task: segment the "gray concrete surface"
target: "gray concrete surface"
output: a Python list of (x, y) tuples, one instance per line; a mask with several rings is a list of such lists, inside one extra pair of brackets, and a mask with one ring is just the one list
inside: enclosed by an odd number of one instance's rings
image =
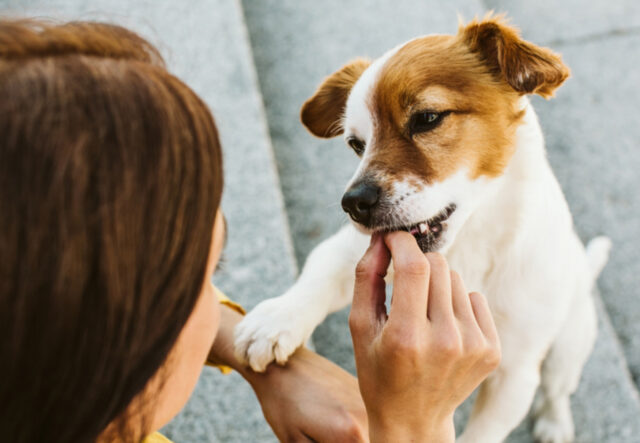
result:
[[(213, 111), (220, 131), (225, 157), (226, 184), (223, 205), (228, 224), (228, 242), (224, 255), (226, 266), (215, 282), (231, 296), (250, 308), (260, 299), (277, 295), (293, 282), (295, 268), (283, 205), (247, 36), (239, 3), (233, 0), (193, 0), (188, 2), (115, 0), (107, 1), (58, 0), (54, 1), (40, 0), (21, 2), (2, 0), (0, 4), (0, 15), (25, 15), (66, 19), (100, 20), (121, 24), (136, 30), (160, 48), (168, 63), (169, 69), (188, 84), (206, 101)], [(177, 443), (277, 441), (264, 420), (258, 403), (251, 389), (237, 374), (223, 376), (217, 370), (205, 368), (189, 404), (163, 431)]]
[[(640, 261), (636, 246), (640, 237), (639, 171), (640, 167), (639, 90), (640, 2), (629, 0), (578, 2), (482, 0), (420, 1), (397, 0), (300, 2), (293, 0), (227, 0), (193, 0), (188, 2), (105, 0), (0, 0), (0, 13), (106, 20), (134, 28), (158, 45), (168, 62), (169, 68), (200, 94), (215, 112), (224, 147), (227, 182), (223, 204), (230, 228), (225, 270), (216, 280), (220, 287), (250, 308), (260, 300), (283, 292), (293, 280), (296, 270), (291, 238), (300, 265), (313, 247), (347, 221), (339, 206), (341, 193), (358, 160), (339, 140), (323, 141), (308, 135), (298, 121), (299, 107), (324, 77), (355, 56), (377, 57), (394, 45), (418, 35), (436, 32), (455, 32), (458, 12), (466, 19), (492, 8), (508, 12), (526, 38), (549, 45), (563, 54), (574, 74), (553, 101), (534, 100), (547, 138), (549, 156), (566, 193), (582, 239), (605, 233), (614, 239), (612, 258), (600, 281), (603, 304), (599, 301), (600, 334), (579, 388), (572, 401), (579, 442), (640, 442), (640, 402), (630, 374), (640, 380), (640, 307), (638, 296)], [(223, 442), (275, 441), (251, 391), (236, 373), (225, 377), (207, 367), (187, 408), (164, 430), (176, 442)], [(345, 311), (334, 314), (313, 334), (318, 351), (353, 372), (354, 364)], [(508, 438), (510, 442), (531, 442), (527, 420)], [(456, 414), (459, 428), (465, 423), (468, 403)], [(275, 148), (277, 167), (275, 171), (271, 140)], [(267, 107), (267, 129), (261, 99)], [(248, 26), (251, 40), (249, 45), (243, 18)], [(280, 187), (286, 200), (285, 215)]]
[[(639, 303), (637, 292), (640, 261), (636, 246), (640, 231), (638, 155), (639, 128), (631, 122), (638, 116), (638, 66), (637, 35), (640, 16), (637, 2), (550, 2), (501, 1), (407, 2), (339, 2), (303, 3), (291, 1), (243, 0), (250, 33), (298, 261), (301, 265), (312, 248), (346, 221), (339, 204), (343, 190), (358, 161), (341, 140), (319, 140), (306, 133), (298, 118), (299, 107), (325, 76), (356, 56), (376, 57), (397, 44), (417, 35), (438, 32), (456, 32), (458, 11), (467, 19), (490, 8), (507, 12), (526, 37), (562, 52), (574, 75), (561, 90), (555, 100), (547, 101), (534, 99), (546, 136), (550, 159), (567, 194), (579, 233), (585, 241), (602, 232), (614, 238), (614, 251), (600, 283), (608, 312), (599, 301), (600, 334), (579, 388), (572, 400), (577, 429), (577, 441), (590, 442), (640, 441), (640, 408), (637, 393), (624, 357), (628, 358), (636, 375), (640, 350)], [(345, 310), (330, 316), (314, 335), (315, 349), (353, 372), (354, 366)], [(527, 420), (510, 436), (509, 442), (531, 441)], [(468, 404), (458, 413), (458, 428), (463, 424)]]

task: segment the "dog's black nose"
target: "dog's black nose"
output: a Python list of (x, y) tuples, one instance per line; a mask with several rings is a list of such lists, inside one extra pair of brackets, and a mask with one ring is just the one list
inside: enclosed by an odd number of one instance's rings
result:
[(373, 184), (365, 182), (358, 182), (351, 186), (343, 196), (342, 201), (342, 206), (345, 212), (349, 213), (352, 219), (357, 222), (366, 226), (370, 223), (371, 215), (373, 209), (379, 200), (380, 188)]

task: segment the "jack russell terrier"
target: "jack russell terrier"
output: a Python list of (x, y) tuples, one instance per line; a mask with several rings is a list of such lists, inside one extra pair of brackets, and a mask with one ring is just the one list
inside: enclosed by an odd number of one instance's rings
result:
[(585, 249), (575, 232), (567, 203), (547, 160), (541, 128), (526, 94), (538, 94), (548, 99), (570, 74), (559, 55), (525, 41), (501, 16), (489, 16), (460, 26), (457, 35), (431, 35), (417, 38), (394, 48), (375, 61), (355, 60), (326, 78), (312, 97), (302, 107), (301, 120), (312, 134), (326, 138), (341, 135), (361, 160), (342, 199), (342, 206), (353, 222), (313, 249), (297, 282), (284, 295), (261, 302), (236, 328), (236, 354), (258, 372), (274, 360), (281, 364), (307, 340), (328, 314), (346, 306), (352, 298), (355, 267), (369, 244), (372, 231), (408, 230), (424, 252), (439, 251), (463, 278), (468, 288), (487, 295), (501, 341), (502, 359), (500, 366), (481, 386), (469, 422), (458, 442), (502, 442), (527, 414), (539, 385), (542, 394), (535, 406), (534, 438), (547, 443), (572, 441), (574, 434), (569, 397), (575, 390), (596, 336), (596, 315), (591, 293), (600, 271), (606, 263), (611, 243), (607, 237), (594, 238)]

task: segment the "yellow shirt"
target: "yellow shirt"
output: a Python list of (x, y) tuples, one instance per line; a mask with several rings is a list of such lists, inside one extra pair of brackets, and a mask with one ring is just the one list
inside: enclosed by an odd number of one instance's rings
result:
[(148, 436), (144, 439), (142, 443), (172, 443), (172, 441), (168, 439), (164, 436), (158, 432), (154, 432), (154, 433)]
[[(218, 289), (214, 286), (214, 291), (216, 294), (220, 303), (225, 305), (235, 310), (241, 314), (244, 315), (246, 312), (242, 306), (232, 301), (223, 293)], [(163, 435), (158, 432), (154, 432), (145, 438), (142, 443), (172, 443), (172, 441), (168, 439)], [(232, 368), (225, 366), (206, 361), (206, 365), (217, 367), (223, 374), (227, 374), (231, 372)]]
[(235, 310), (241, 314), (245, 316), (246, 312), (242, 306), (234, 302), (227, 297), (224, 293), (214, 286), (214, 291), (216, 294), (218, 298), (220, 303), (225, 305)]

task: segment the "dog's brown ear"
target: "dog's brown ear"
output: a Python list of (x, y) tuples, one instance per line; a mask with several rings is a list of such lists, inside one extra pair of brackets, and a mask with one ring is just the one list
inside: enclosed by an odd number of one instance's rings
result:
[(356, 59), (327, 77), (319, 87), (313, 96), (304, 103), (301, 109), (301, 120), (305, 127), (313, 134), (319, 137), (326, 138), (337, 136), (343, 133), (341, 122), (351, 88), (370, 64), (370, 60)]
[(490, 14), (481, 20), (474, 20), (465, 26), (460, 26), (459, 35), (465, 44), (474, 52), (479, 54), (488, 65), (494, 74), (500, 76), (514, 89), (521, 93), (535, 93), (547, 98), (553, 96), (555, 90), (568, 78), (570, 71), (568, 67), (564, 65), (559, 55), (546, 48), (539, 47), (521, 39), (517, 30), (508, 25), (504, 16), (494, 16)]

